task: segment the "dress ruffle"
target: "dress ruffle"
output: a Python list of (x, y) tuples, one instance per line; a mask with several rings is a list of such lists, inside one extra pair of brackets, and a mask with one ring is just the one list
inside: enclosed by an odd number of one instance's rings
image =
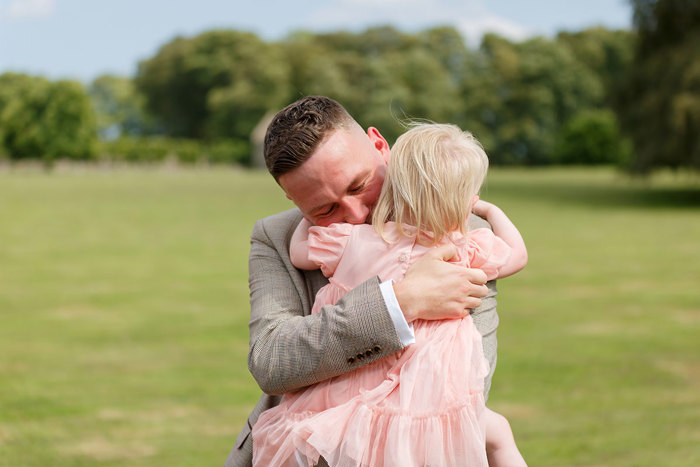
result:
[[(484, 429), (479, 423), (484, 402), (482, 394), (475, 394), (470, 402), (441, 414), (419, 416), (415, 414), (391, 412), (359, 403), (328, 410), (324, 420), (315, 420), (311, 429), (306, 429), (305, 423), (300, 424), (301, 439), (308, 433), (308, 437), (297, 447), (314, 466), (320, 455), (332, 466), (349, 467), (458, 466), (487, 466), (485, 448)], [(337, 420), (348, 421), (339, 429)], [(321, 422), (328, 422), (325, 428)]]
[(416, 343), (403, 351), (348, 374), (337, 377), (285, 398), (279, 406), (263, 413), (254, 428), (254, 465), (299, 466), (296, 454), (301, 453), (311, 466), (322, 456), (333, 466), (374, 467), (434, 466), (455, 465), (486, 466), (483, 418), (483, 382), (489, 366), (483, 357), (481, 337), (468, 316), (462, 320), (440, 321), (415, 321)]

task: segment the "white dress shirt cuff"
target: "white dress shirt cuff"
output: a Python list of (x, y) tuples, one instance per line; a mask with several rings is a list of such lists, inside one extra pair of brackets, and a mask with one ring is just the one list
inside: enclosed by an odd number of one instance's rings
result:
[(380, 283), (380, 290), (383, 296), (385, 303), (397, 331), (399, 337), (403, 345), (406, 346), (415, 343), (415, 338), (413, 326), (407, 322), (396, 298), (393, 286), (393, 279), (385, 282)]

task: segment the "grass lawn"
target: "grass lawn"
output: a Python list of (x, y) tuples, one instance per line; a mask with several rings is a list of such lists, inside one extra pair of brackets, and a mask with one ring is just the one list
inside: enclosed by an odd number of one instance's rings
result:
[[(116, 170), (74, 169), (50, 173), (28, 170), (0, 171), (0, 466), (150, 465), (189, 466), (221, 465), (259, 393), (246, 365), (248, 305), (247, 274), (248, 237), (255, 219), (292, 206), (267, 174), (230, 169), (120, 169)], [(531, 466), (700, 466), (700, 188), (696, 179), (663, 175), (648, 181), (632, 181), (608, 169), (493, 169), (482, 197), (502, 206), (519, 227), (529, 247), (530, 263), (524, 271), (499, 283), (499, 361), (488, 405), (509, 417), (521, 450)]]

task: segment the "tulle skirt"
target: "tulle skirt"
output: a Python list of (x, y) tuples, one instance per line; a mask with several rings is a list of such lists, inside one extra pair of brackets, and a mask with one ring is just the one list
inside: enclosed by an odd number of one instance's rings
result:
[(257, 466), (298, 466), (301, 458), (310, 466), (317, 464), (320, 455), (332, 466), (345, 467), (486, 466), (483, 388), (489, 365), (483, 355), (481, 337), (470, 317), (455, 320), (414, 322), (416, 343), (397, 353), (348, 373), (284, 396), (281, 404), (262, 413), (253, 429), (253, 464)]

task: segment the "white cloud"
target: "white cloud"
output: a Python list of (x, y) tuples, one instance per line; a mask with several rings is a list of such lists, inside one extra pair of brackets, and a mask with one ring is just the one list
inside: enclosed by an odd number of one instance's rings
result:
[(466, 38), (468, 43), (473, 46), (478, 46), (483, 35), (487, 33), (495, 33), (515, 41), (521, 41), (533, 35), (532, 31), (522, 25), (511, 21), (505, 18), (492, 15), (485, 15), (466, 19), (457, 20), (455, 26), (462, 34)]
[(55, 12), (55, 0), (13, 0), (2, 12), (2, 16), (11, 19), (21, 19), (43, 17), (49, 16)]
[(363, 29), (369, 26), (390, 24), (404, 30), (416, 30), (438, 25), (452, 25), (460, 31), (470, 45), (477, 46), (485, 32), (493, 32), (513, 40), (522, 40), (535, 33), (522, 25), (503, 17), (490, 13), (487, 7), (488, 3), (481, 0), (341, 0), (336, 2), (332, 2), (317, 11), (309, 18), (304, 26), (314, 30)]

